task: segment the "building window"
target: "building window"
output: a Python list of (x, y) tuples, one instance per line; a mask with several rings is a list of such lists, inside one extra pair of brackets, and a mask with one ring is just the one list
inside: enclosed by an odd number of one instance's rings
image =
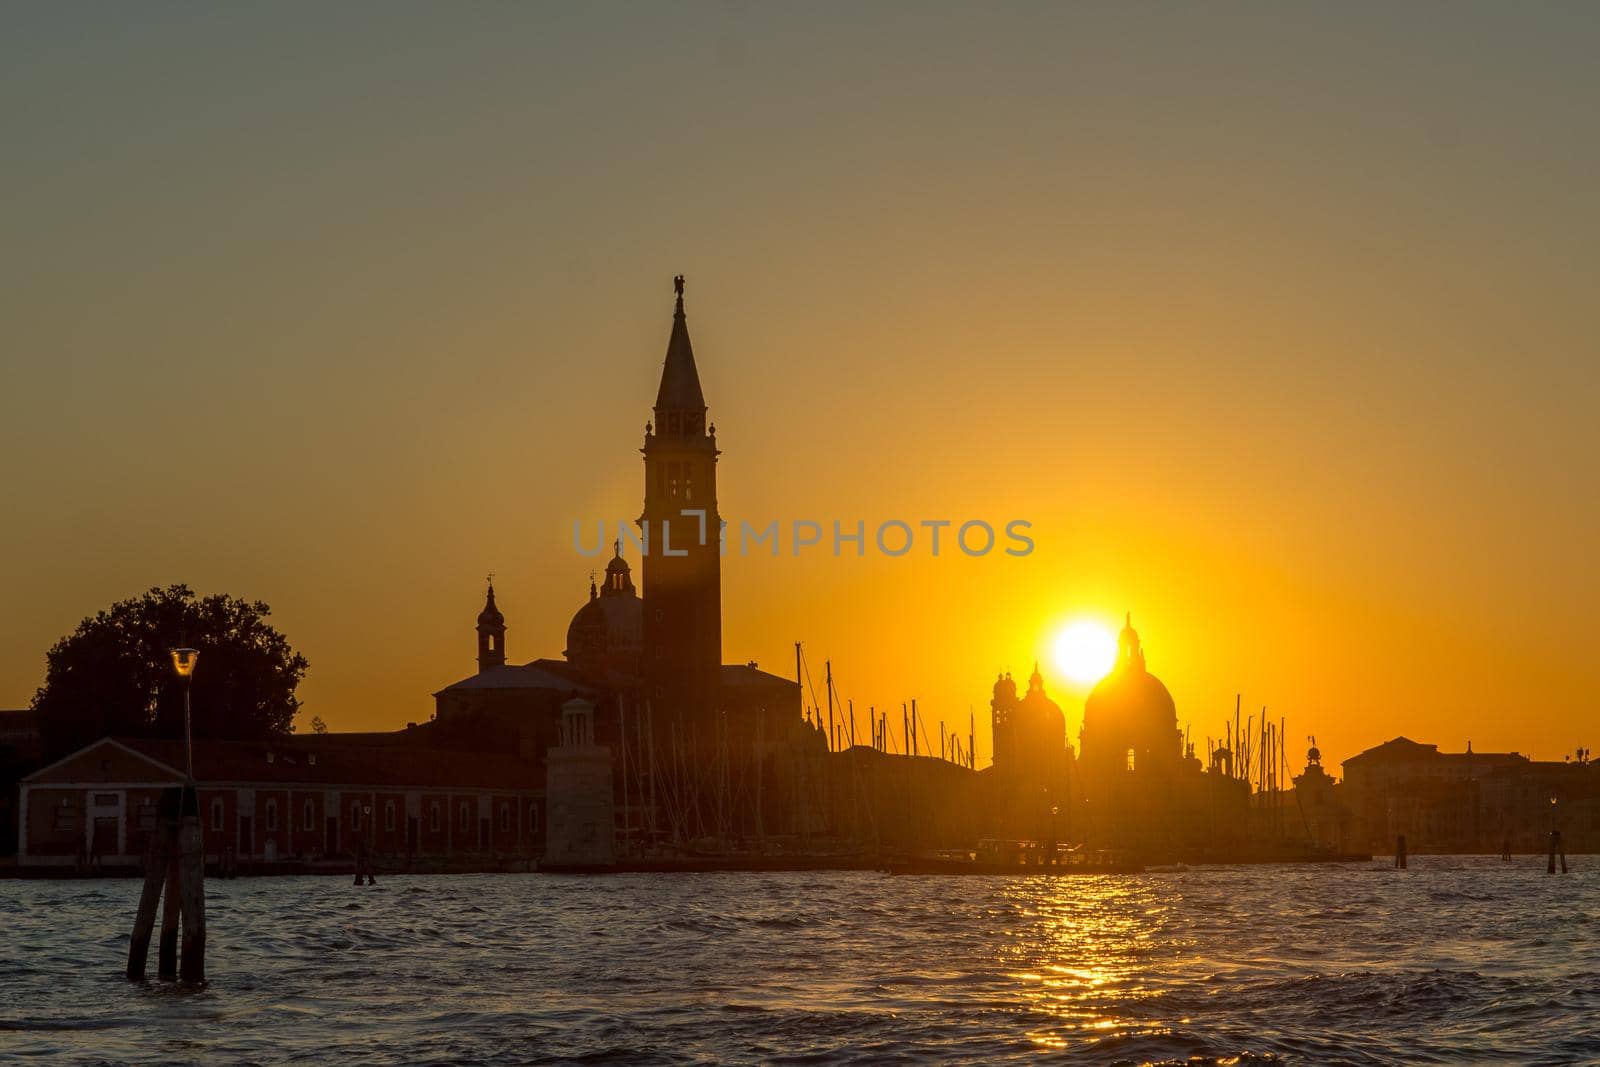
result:
[(211, 830), (221, 832), (224, 828), (224, 803), (222, 799), (218, 798), (212, 800), (210, 808), (211, 816)]
[(94, 805), (100, 807), (113, 807), (118, 806), (118, 795), (115, 793), (98, 793), (94, 795)]
[(1134, 748), (1129, 748), (1126, 753), (1126, 769), (1131, 772), (1135, 770), (1136, 766), (1136, 752)]
[(351, 825), (353, 829), (358, 830), (362, 829), (361, 810), (361, 806), (359, 801), (354, 801), (351, 806)]
[(386, 802), (384, 812), (385, 831), (392, 832), (396, 829), (396, 809), (395, 802), (391, 800)]
[(278, 828), (278, 811), (276, 799), (270, 799), (266, 801), (265, 812), (265, 823), (267, 831), (276, 831)]
[(470, 830), (470, 816), (468, 804), (463, 802), (460, 808), (458, 822), (460, 830), (464, 832)]
[(303, 804), (303, 830), (309, 832), (314, 831), (315, 827), (314, 814), (314, 805), (312, 799), (306, 799)]
[(500, 808), (500, 830), (507, 833), (510, 829), (510, 809), (509, 805), (503, 803)]
[(441, 811), (439, 803), (436, 801), (431, 803), (430, 810), (430, 831), (437, 833), (441, 827)]
[(528, 830), (529, 833), (537, 832), (539, 824), (538, 819), (538, 805), (535, 803), (529, 805)]

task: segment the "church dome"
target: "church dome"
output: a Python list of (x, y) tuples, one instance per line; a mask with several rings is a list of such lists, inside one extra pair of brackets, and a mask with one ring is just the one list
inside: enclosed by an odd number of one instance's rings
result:
[(1176, 728), (1175, 702), (1163, 682), (1140, 666), (1136, 669), (1116, 669), (1095, 686), (1088, 696), (1085, 707), (1085, 725), (1112, 718), (1131, 724)]
[(1132, 751), (1140, 761), (1154, 759), (1158, 765), (1178, 761), (1182, 754), (1174, 699), (1164, 684), (1146, 669), (1145, 657), (1130, 620), (1120, 635), (1118, 661), (1112, 671), (1093, 688), (1085, 703), (1082, 746), (1083, 756), (1108, 765), (1119, 764)]
[(607, 565), (604, 586), (599, 588), (591, 581), (589, 599), (575, 614), (568, 628), (565, 658), (583, 668), (597, 673), (609, 670), (635, 674), (639, 667), (643, 641), (643, 606), (632, 581), (629, 565), (622, 556), (619, 541), (613, 558)]
[(1059, 705), (1046, 694), (1041, 673), (1036, 662), (1026, 693), (1018, 706), (1025, 722), (1030, 722), (1032, 732), (1036, 734), (1039, 741), (1052, 747), (1065, 746), (1065, 716)]
[(610, 597), (596, 596), (583, 605), (574, 616), (568, 628), (565, 656), (570, 661), (586, 655), (608, 656), (632, 652), (635, 656), (642, 647), (643, 616), (642, 601), (636, 597)]

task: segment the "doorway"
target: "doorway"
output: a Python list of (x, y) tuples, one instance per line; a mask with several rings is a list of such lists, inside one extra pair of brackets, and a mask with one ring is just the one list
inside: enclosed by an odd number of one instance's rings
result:
[(118, 820), (116, 816), (98, 816), (94, 818), (92, 827), (91, 858), (102, 859), (117, 854)]

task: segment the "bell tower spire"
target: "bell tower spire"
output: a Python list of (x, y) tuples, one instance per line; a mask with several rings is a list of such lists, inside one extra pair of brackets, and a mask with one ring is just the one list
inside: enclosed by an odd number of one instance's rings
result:
[(706, 426), (706, 407), (687, 326), (684, 305), (684, 276), (678, 275), (673, 278), (676, 297), (674, 317), (654, 410), (656, 435), (690, 437), (704, 434)]
[(654, 419), (644, 438), (645, 487), (643, 512), (639, 520), (646, 549), (642, 558), (645, 698), (652, 700), (657, 727), (676, 721), (688, 727), (698, 718), (713, 723), (720, 699), (720, 563), (721, 523), (716, 494), (717, 441), (707, 422), (707, 411), (686, 320), (683, 275), (673, 278), (675, 299), (673, 319), (654, 408)]
[(496, 605), (492, 573), (487, 578), (487, 590), (485, 606), (477, 617), (478, 660), (480, 673), (504, 666), (506, 661), (505, 642), (506, 625), (504, 617)]

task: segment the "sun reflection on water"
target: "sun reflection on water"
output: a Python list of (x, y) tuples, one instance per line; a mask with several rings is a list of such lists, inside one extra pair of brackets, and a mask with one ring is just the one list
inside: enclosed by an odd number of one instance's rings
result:
[(996, 965), (1014, 983), (1017, 999), (1039, 1019), (1027, 1033), (1035, 1047), (1064, 1051), (1120, 1038), (1171, 1035), (1174, 1021), (1162, 1020), (1159, 1006), (1167, 991), (1143, 981), (1149, 962), (1183, 951), (1183, 939), (1174, 937), (1173, 911), (1182, 904), (1176, 889), (1143, 879), (1077, 877), (1017, 880), (1004, 888), (1005, 897), (1031, 921), (1008, 931), (1008, 937), (995, 943)]

